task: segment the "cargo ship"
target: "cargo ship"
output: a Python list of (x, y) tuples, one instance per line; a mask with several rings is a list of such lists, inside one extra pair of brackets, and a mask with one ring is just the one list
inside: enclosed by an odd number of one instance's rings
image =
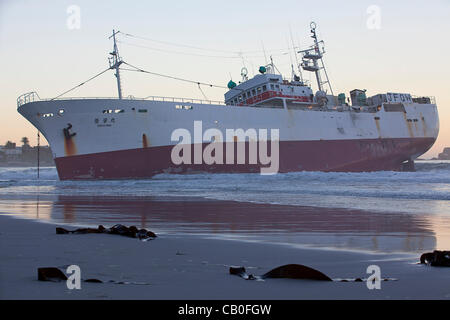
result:
[[(273, 61), (260, 67), (258, 75), (248, 78), (246, 67), (241, 70), (242, 81), (237, 84), (229, 80), (223, 102), (180, 98), (150, 96), (142, 99), (122, 96), (120, 72), (124, 64), (136, 69), (134, 71), (147, 72), (122, 60), (118, 50), (115, 30), (111, 37), (114, 42), (108, 70), (115, 70), (118, 92), (117, 98), (65, 98), (41, 99), (35, 91), (24, 94), (17, 99), (18, 112), (34, 125), (45, 137), (51, 146), (58, 174), (60, 179), (130, 179), (149, 178), (160, 173), (196, 173), (200, 172), (231, 173), (260, 172), (268, 163), (251, 161), (252, 130), (277, 130), (277, 172), (312, 171), (331, 171), (354, 172), (388, 170), (414, 170), (414, 160), (432, 147), (439, 133), (439, 118), (434, 96), (414, 96), (409, 93), (389, 92), (368, 96), (365, 90), (353, 89), (348, 97), (343, 93), (334, 95), (323, 61), (325, 43), (317, 38), (315, 23), (311, 23), (310, 30), (313, 43), (309, 48), (295, 52), (301, 59), (289, 80), (282, 77)], [(224, 132), (231, 129), (241, 133), (223, 140), (225, 145), (213, 162), (195, 159), (181, 163), (173, 160), (173, 150), (180, 143), (172, 138), (177, 129), (184, 128), (195, 134), (195, 123), (200, 123), (203, 129), (212, 128)], [(183, 157), (187, 150), (195, 155), (195, 150), (205, 151), (215, 139), (206, 140), (201, 136), (184, 143)], [(310, 83), (303, 79), (302, 71), (314, 73), (317, 87), (315, 94)], [(269, 145), (268, 153), (275, 153)], [(239, 150), (244, 150), (244, 156), (239, 154)], [(227, 156), (235, 160), (227, 162)]]

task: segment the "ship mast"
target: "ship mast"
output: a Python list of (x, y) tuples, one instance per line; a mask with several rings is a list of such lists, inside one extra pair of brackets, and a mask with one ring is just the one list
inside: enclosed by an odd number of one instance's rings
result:
[(116, 34), (120, 33), (120, 31), (115, 32), (114, 28), (113, 30), (113, 34), (109, 37), (109, 39), (113, 38), (113, 50), (114, 51), (110, 52), (111, 57), (109, 57), (110, 70), (111, 69), (115, 69), (115, 74), (117, 82), (118, 91), (118, 95), (119, 99), (122, 99), (122, 93), (120, 75), (120, 71), (119, 67), (122, 63), (123, 62), (120, 58), (116, 40)]
[[(302, 68), (307, 71), (314, 72), (316, 77), (317, 82), (319, 91), (323, 91), (323, 87), (327, 83), (331, 93), (333, 96), (333, 93), (329, 79), (323, 62), (323, 55), (325, 51), (323, 47), (323, 41), (318, 41), (316, 33), (316, 24), (312, 21), (310, 25), (312, 35), (311, 36), (314, 40), (314, 44), (311, 48), (299, 51), (302, 55)], [(320, 72), (323, 68), (326, 80), (322, 81)], [(320, 61), (320, 66), (318, 61)], [(322, 45), (322, 47), (319, 46)]]
[[(295, 51), (295, 46), (293, 37), (291, 27), (289, 27), (290, 36), (292, 44), (292, 49), (294, 53), (296, 64), (296, 65), (298, 69), (300, 81), (303, 85), (305, 83), (303, 79), (303, 77), (301, 69), (301, 65), (298, 60), (297, 53), (296, 49)], [(292, 67), (292, 71), (294, 74), (294, 71)]]

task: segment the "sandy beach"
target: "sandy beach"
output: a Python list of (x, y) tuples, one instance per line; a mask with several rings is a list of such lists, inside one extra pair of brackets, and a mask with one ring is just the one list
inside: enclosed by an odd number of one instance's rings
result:
[[(53, 224), (36, 222), (31, 220), (0, 216), (0, 299), (7, 299), (446, 299), (450, 298), (450, 269), (430, 267), (417, 264), (419, 256), (411, 254), (373, 254), (335, 250), (293, 248), (289, 246), (229, 240), (208, 239), (193, 235), (162, 235), (153, 241), (143, 242), (136, 239), (104, 234), (57, 235)], [(269, 279), (262, 281), (249, 281), (229, 274), (229, 265), (245, 266), (248, 272), (258, 275), (278, 266), (291, 263), (301, 264), (317, 269), (332, 278), (367, 278), (366, 269), (369, 265), (378, 265), (381, 269), (381, 276), (399, 280), (382, 282), (380, 290), (369, 290), (364, 282), (321, 282), (309, 280)], [(43, 282), (37, 280), (37, 267), (59, 267), (63, 271), (72, 263), (81, 267), (81, 279), (96, 278), (106, 282), (110, 280), (128, 282), (132, 284), (98, 283), (81, 283), (81, 290), (69, 290), (64, 282)]]

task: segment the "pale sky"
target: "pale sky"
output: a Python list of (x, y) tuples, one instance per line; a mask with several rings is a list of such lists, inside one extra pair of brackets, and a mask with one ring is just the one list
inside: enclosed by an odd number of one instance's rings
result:
[[(113, 46), (108, 37), (114, 28), (124, 32), (155, 41), (120, 36), (119, 50), (124, 61), (150, 71), (225, 86), (232, 75), (233, 81), (239, 81), (243, 61), (236, 52), (243, 52), (244, 62), (251, 76), (265, 62), (263, 45), (267, 56), (273, 55), (274, 62), (285, 77), (290, 77), (291, 60), (287, 46), (291, 46), (290, 27), (296, 45), (304, 48), (311, 44), (309, 36), (309, 22), (316, 21), (319, 37), (325, 41), (325, 62), (335, 94), (356, 88), (367, 89), (369, 96), (377, 93), (396, 92), (435, 96), (440, 114), (440, 132), (438, 140), (426, 157), (436, 156), (446, 146), (450, 146), (450, 91), (448, 77), (450, 73), (450, 0), (408, 1), (283, 1), (248, 0), (126, 1), (0, 0), (0, 57), (2, 64), (0, 74), (0, 97), (2, 112), (0, 119), (0, 145), (11, 139), (18, 143), (23, 136), (28, 136), (32, 144), (36, 144), (36, 129), (16, 112), (16, 98), (24, 92), (35, 91), (43, 98), (52, 98), (108, 67), (107, 56)], [(157, 77), (123, 71), (122, 77), (124, 95), (137, 97), (156, 96), (203, 98), (202, 92), (195, 85)], [(71, 93), (67, 96), (93, 96), (112, 97), (117, 95), (114, 73), (109, 72)], [(80, 28), (70, 29), (66, 23), (72, 16), (67, 11), (72, 4), (80, 9)], [(208, 99), (223, 100), (224, 89), (202, 88)], [(373, 22), (373, 11), (367, 9), (376, 5), (380, 13), (379, 28), (369, 28), (366, 22)], [(308, 80), (313, 75), (305, 74)]]

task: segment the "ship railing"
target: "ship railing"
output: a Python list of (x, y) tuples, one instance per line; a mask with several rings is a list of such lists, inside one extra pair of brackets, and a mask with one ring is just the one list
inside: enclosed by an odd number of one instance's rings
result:
[(213, 104), (224, 105), (226, 104), (222, 101), (212, 100), (207, 100), (188, 98), (167, 97), (159, 96), (149, 96), (142, 99), (147, 100), (155, 101), (172, 102), (186, 103), (203, 104)]
[(24, 104), (32, 102), (41, 100), (39, 96), (36, 92), (33, 91), (33, 92), (24, 93), (17, 98), (17, 106), (19, 107)]
[[(122, 99), (125, 100), (147, 100), (151, 101), (174, 102), (183, 103), (204, 104), (208, 104), (225, 105), (224, 101), (206, 100), (190, 98), (165, 97), (161, 96), (148, 96), (144, 98), (137, 98), (131, 95)], [(41, 101), (64, 100), (71, 100), (94, 99), (112, 99), (118, 100), (118, 97), (65, 97), (49, 99), (41, 99), (36, 92), (30, 92), (20, 95), (17, 99), (17, 106), (19, 107), (24, 104), (36, 101)]]

